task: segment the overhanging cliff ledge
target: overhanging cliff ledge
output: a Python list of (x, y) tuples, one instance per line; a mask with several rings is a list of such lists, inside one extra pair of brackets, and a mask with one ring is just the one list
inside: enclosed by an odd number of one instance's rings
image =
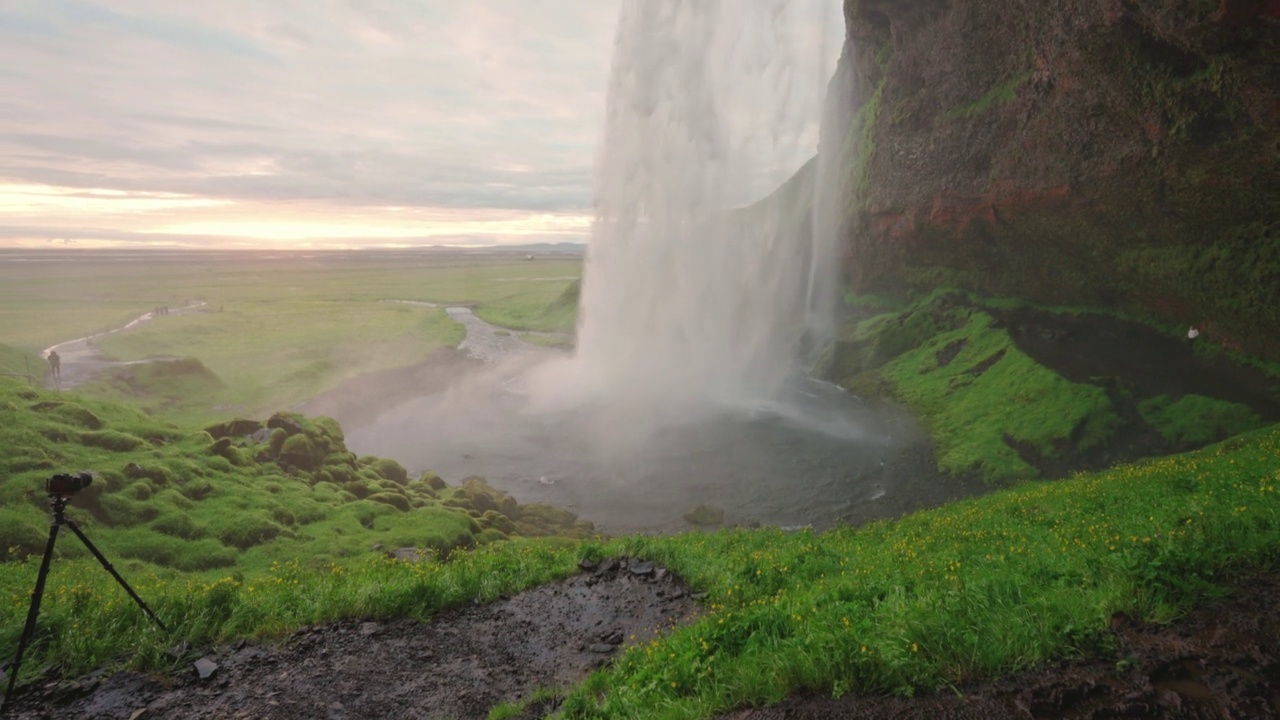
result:
[(844, 112), (829, 111), (823, 137), (843, 147), (848, 276), (855, 292), (952, 286), (1047, 303), (1111, 308), (1166, 323), (1198, 326), (1213, 342), (1252, 354), (1280, 360), (1280, 20), (1278, 0), (1161, 1), (1076, 0), (1048, 3), (1031, 0), (845, 0), (846, 46), (833, 84), (854, 99)]

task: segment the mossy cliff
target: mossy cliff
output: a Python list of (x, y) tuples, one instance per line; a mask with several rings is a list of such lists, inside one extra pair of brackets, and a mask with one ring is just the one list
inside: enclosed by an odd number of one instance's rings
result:
[(846, 0), (847, 45), (832, 86), (836, 107), (828, 110), (823, 139), (843, 154), (847, 275), (856, 293), (948, 286), (1048, 303), (1111, 308), (1175, 326), (1197, 325), (1213, 343), (1275, 360), (1280, 354), (1280, 226), (1280, 5), (1255, 0), (1152, 0), (1065, 0), (1053, 4), (1027, 0)]

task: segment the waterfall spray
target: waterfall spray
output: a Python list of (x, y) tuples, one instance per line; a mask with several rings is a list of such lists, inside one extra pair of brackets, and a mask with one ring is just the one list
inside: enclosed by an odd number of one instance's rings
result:
[(683, 413), (696, 406), (739, 406), (774, 400), (781, 387), (803, 369), (802, 353), (815, 328), (829, 328), (829, 322), (814, 320), (827, 303), (834, 267), (831, 238), (814, 239), (830, 225), (817, 219), (813, 199), (818, 161), (806, 163), (816, 152), (822, 100), (835, 58), (825, 57), (827, 23), (838, 22), (838, 3), (809, 0), (624, 0), (617, 32), (604, 136), (597, 160), (595, 218), (584, 278), (575, 378), (577, 389), (591, 397), (676, 408)]
[(849, 190), (851, 69), (846, 56), (837, 67), (829, 31), (840, 32), (839, 0), (622, 0), (604, 134), (597, 163), (596, 214), (580, 303), (579, 351), (572, 357), (525, 354), (384, 414), (374, 425), (348, 433), (348, 447), (451, 477), (481, 476), (524, 501), (567, 506), (608, 532), (684, 530), (686, 513), (702, 504), (723, 510), (727, 522), (821, 527), (899, 514), (913, 504), (948, 499), (965, 490), (937, 482), (929, 441), (905, 411), (859, 400), (834, 386), (807, 379), (815, 351), (830, 334), (838, 300), (838, 222)]

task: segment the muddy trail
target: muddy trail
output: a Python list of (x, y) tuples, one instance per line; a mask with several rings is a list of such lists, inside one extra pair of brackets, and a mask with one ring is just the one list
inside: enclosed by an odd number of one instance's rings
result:
[(348, 621), (322, 627), (302, 628), (280, 641), (259, 644), (245, 642), (197, 654), (175, 649), (190, 658), (189, 671), (178, 677), (162, 678), (130, 672), (33, 683), (21, 691), (9, 717), (121, 720), (259, 718), (485, 718), (493, 705), (530, 697), (537, 688), (568, 688), (621, 652), (699, 614), (700, 608), (683, 581), (651, 563), (625, 558), (605, 561), (561, 582), (549, 584), (489, 605), (479, 605), (443, 612), (426, 623), (408, 619)]
[[(495, 704), (531, 698), (536, 690), (568, 688), (633, 645), (700, 615), (696, 595), (676, 577), (646, 562), (624, 558), (587, 566), (581, 574), (489, 605), (454, 609), (424, 623), (412, 620), (348, 621), (322, 627), (303, 627), (280, 641), (257, 644), (245, 642), (199, 654), (180, 677), (156, 677), (130, 672), (32, 683), (19, 694), (12, 718), (155, 720), (162, 718), (485, 718)], [(1120, 614), (1112, 618), (1110, 652), (1096, 657), (1058, 662), (1013, 675), (910, 698), (855, 695), (842, 697), (800, 696), (771, 707), (743, 709), (722, 715), (719, 720), (820, 720), (836, 718), (974, 720), (1074, 718), (1276, 718), (1280, 710), (1280, 575), (1260, 574), (1235, 579), (1233, 592), (1168, 625), (1144, 625)], [(559, 697), (550, 695), (526, 708), (524, 718), (541, 717), (558, 709)]]

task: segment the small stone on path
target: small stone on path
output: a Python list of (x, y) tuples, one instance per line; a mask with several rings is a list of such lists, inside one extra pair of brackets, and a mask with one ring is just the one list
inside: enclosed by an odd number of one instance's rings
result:
[(194, 668), (200, 680), (206, 680), (213, 676), (219, 668), (218, 664), (207, 658), (201, 658), (194, 663)]

